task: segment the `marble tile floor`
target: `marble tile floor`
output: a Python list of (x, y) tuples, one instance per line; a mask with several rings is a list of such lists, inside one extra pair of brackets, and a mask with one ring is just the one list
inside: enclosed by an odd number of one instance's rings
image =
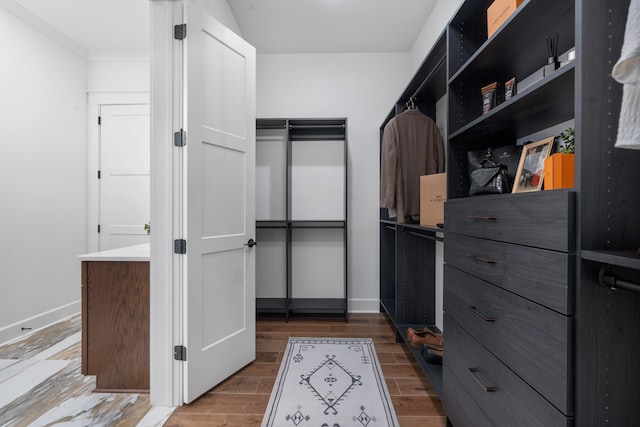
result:
[(151, 407), (148, 394), (114, 393), (94, 393), (95, 377), (81, 375), (81, 316), (78, 315), (0, 347), (0, 427), (37, 426), (98, 426), (145, 427), (162, 426), (175, 408)]

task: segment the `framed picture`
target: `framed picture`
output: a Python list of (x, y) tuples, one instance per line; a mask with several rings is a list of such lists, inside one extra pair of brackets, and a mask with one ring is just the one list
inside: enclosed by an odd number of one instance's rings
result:
[(554, 136), (535, 142), (524, 145), (515, 177), (512, 193), (528, 192), (533, 191), (538, 191), (542, 188), (543, 176), (544, 160), (549, 156), (554, 143)]

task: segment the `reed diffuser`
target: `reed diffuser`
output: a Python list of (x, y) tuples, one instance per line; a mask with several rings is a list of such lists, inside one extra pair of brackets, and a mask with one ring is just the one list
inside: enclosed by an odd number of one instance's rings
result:
[(558, 58), (558, 50), (559, 34), (557, 33), (551, 36), (547, 36), (546, 40), (548, 53), (548, 58), (547, 63), (544, 67), (543, 72), (545, 77), (553, 72), (558, 69), (560, 64)]

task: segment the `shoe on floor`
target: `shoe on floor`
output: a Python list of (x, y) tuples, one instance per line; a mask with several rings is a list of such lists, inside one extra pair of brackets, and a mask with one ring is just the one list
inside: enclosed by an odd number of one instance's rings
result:
[(426, 333), (422, 331), (413, 329), (409, 327), (407, 331), (407, 338), (410, 344), (415, 347), (420, 347), (424, 345), (437, 350), (442, 350), (443, 344), (443, 339), (442, 334), (436, 335), (432, 333)]

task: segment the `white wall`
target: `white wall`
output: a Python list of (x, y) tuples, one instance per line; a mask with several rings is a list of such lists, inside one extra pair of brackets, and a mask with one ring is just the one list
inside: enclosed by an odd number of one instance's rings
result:
[(88, 92), (150, 92), (150, 61), (148, 52), (137, 52), (99, 51), (90, 53), (88, 60)]
[(0, 71), (0, 121), (2, 148), (0, 155), (0, 234), (2, 241), (0, 245), (0, 343), (24, 334), (20, 328), (37, 328), (80, 311), (80, 265), (75, 256), (86, 252), (87, 193), (86, 168), (87, 61), (28, 25), (0, 7), (0, 51), (3, 55)]
[(264, 118), (303, 118), (348, 117), (348, 178), (349, 308), (351, 312), (379, 311), (379, 127), (408, 82), (412, 73), (409, 53), (379, 54), (259, 54), (257, 60), (257, 116)]

